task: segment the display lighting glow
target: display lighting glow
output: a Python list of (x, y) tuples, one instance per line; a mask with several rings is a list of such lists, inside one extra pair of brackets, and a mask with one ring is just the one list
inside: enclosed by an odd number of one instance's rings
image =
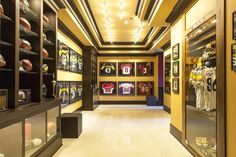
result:
[(143, 28), (143, 24), (140, 20), (140, 25), (137, 32), (134, 43), (135, 45), (137, 43), (141, 35)]
[(110, 22), (111, 24), (109, 17), (109, 13), (108, 6), (106, 0), (104, 0), (104, 6), (103, 4), (104, 10), (104, 16), (107, 32), (107, 33), (109, 37), (110, 42), (113, 43), (111, 29), (111, 27)]
[(124, 10), (124, 4), (122, 0), (120, 0), (119, 9), (120, 7), (120, 16), (119, 14), (121, 21), (124, 17), (123, 8)]

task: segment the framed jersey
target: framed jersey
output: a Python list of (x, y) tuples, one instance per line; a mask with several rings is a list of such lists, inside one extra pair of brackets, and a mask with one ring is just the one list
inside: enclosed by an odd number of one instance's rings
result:
[(137, 62), (136, 65), (136, 72), (137, 74), (135, 75), (140, 76), (153, 76), (154, 74), (154, 63), (152, 62)]
[(99, 72), (100, 76), (116, 76), (116, 62), (100, 62), (99, 64), (100, 74)]
[(62, 106), (64, 106), (68, 104), (69, 104), (69, 82), (59, 81), (57, 83), (56, 89), (57, 97), (62, 99)]
[(58, 69), (65, 70), (65, 71), (69, 71), (69, 52), (70, 54), (69, 49), (68, 45), (67, 47), (62, 41), (61, 43), (58, 39), (58, 46), (59, 44), (58, 49)]
[(173, 78), (172, 81), (172, 89), (173, 93), (178, 94), (179, 94), (179, 78)]
[(172, 59), (175, 60), (179, 59), (179, 43), (177, 44), (176, 45), (172, 47)]
[(135, 82), (118, 82), (118, 95), (123, 96), (135, 96)]
[(137, 82), (137, 95), (144, 95), (149, 96), (154, 95), (154, 82)]
[(78, 73), (82, 74), (83, 72), (83, 58), (80, 54), (76, 55), (78, 56), (78, 61), (77, 66), (78, 64), (77, 71)]
[(177, 62), (173, 62), (173, 70), (172, 68), (173, 75), (174, 77), (178, 77), (179, 75), (179, 61), (175, 61)]
[(231, 60), (232, 70), (235, 71), (236, 71), (236, 44), (233, 44), (231, 47)]
[(118, 65), (118, 69), (119, 67), (118, 71), (118, 75), (121, 76), (135, 76), (135, 72), (134, 71), (135, 67), (135, 63), (133, 62), (119, 62)]
[(73, 83), (71, 80), (70, 85), (70, 96), (69, 103), (72, 103), (76, 101), (77, 99), (77, 91), (78, 93), (77, 88), (77, 82), (73, 81)]
[(232, 19), (233, 27), (233, 34), (232, 32), (233, 36), (233, 39), (236, 40), (236, 11), (234, 12), (233, 13)]
[(78, 81), (80, 82), (77, 82), (77, 95), (78, 93), (77, 98), (79, 100), (81, 100), (83, 97), (83, 85), (82, 81)]
[(116, 95), (117, 93), (116, 89), (117, 87), (117, 83), (115, 82), (111, 82), (105, 81), (107, 82), (100, 82), (100, 95)]
[(77, 66), (78, 60), (77, 62), (78, 58), (78, 55), (74, 50), (70, 49), (70, 68), (69, 68), (71, 72), (77, 72), (77, 70), (78, 64)]

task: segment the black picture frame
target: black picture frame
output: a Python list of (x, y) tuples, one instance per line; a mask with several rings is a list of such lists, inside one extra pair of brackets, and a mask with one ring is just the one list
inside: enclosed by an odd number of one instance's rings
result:
[(70, 95), (68, 94), (70, 93), (69, 86), (69, 82), (63, 81), (57, 81), (56, 88), (56, 93), (57, 97), (62, 99), (62, 103), (61, 106), (63, 107), (67, 105), (68, 105), (70, 100), (69, 99)]
[(76, 60), (78, 61), (77, 64), (78, 68), (77, 66), (77, 71), (79, 74), (83, 74), (83, 59), (82, 55), (78, 54), (77, 55), (78, 59)]
[(69, 84), (69, 103), (71, 104), (77, 101), (78, 100), (77, 97), (78, 96), (77, 91), (78, 93), (77, 86), (77, 82), (75, 81), (70, 81)]
[(174, 94), (179, 94), (179, 78), (173, 78), (172, 81), (172, 90)]
[(179, 75), (179, 61), (175, 61), (177, 62), (173, 62), (172, 65), (172, 73), (174, 77), (178, 77)]
[(68, 71), (69, 71), (70, 57), (69, 59), (70, 48), (65, 44), (59, 40), (58, 41), (58, 49), (57, 58), (58, 56), (57, 68), (61, 70)]
[(124, 76), (122, 77), (131, 76), (135, 76), (135, 62), (118, 62), (118, 76)]
[(111, 81), (100, 81), (99, 83), (100, 91), (100, 95), (104, 95), (103, 96), (105, 95), (108, 96), (117, 95), (117, 82)]
[(99, 65), (99, 76), (116, 76), (117, 70), (117, 63), (115, 62), (100, 62)]
[(236, 43), (234, 44), (232, 44), (231, 47), (231, 67), (232, 71), (235, 71), (236, 73)]
[(232, 35), (233, 37), (232, 36), (233, 40), (236, 40), (236, 11), (234, 11), (232, 15)]
[(69, 61), (70, 65), (69, 63), (69, 71), (72, 72), (77, 73), (78, 63), (78, 53), (72, 49), (70, 49), (70, 53), (69, 57), (70, 55), (69, 59), (70, 57)]
[(121, 81), (123, 82), (118, 82), (118, 95), (121, 96), (135, 96), (135, 82), (131, 81)]
[(154, 62), (136, 62), (136, 76), (154, 76)]
[(179, 48), (180, 44), (178, 43), (172, 47), (172, 60), (178, 60), (179, 58)]
[(78, 81), (77, 84), (77, 91), (78, 97), (77, 95), (77, 100), (79, 100), (83, 99), (83, 82), (82, 81)]
[(154, 94), (154, 82), (152, 81), (138, 81), (137, 84), (137, 95), (149, 96), (153, 96)]

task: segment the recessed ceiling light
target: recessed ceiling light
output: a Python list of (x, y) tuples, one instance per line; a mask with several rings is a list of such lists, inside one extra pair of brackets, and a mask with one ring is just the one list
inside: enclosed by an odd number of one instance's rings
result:
[(128, 24), (128, 20), (124, 20), (126, 21), (123, 23)]

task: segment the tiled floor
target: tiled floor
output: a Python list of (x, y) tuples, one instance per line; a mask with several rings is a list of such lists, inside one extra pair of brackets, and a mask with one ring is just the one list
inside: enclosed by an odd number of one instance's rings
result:
[(55, 155), (55, 157), (192, 157), (190, 153), (169, 133), (170, 116), (165, 112), (159, 108), (133, 105), (123, 106), (117, 106), (100, 106), (93, 112), (83, 112), (83, 132), (79, 138), (80, 139), (67, 139), (63, 140), (64, 145), (62, 147)]

